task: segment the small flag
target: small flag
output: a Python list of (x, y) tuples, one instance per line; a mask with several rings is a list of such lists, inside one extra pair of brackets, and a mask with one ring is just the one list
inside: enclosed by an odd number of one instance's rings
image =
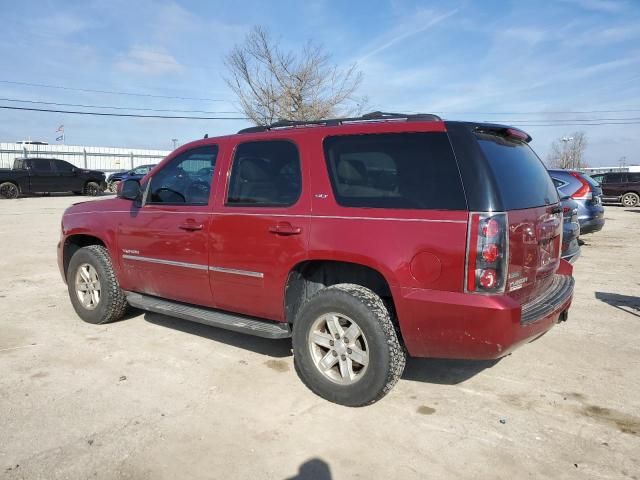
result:
[(56, 131), (57, 132), (64, 132), (64, 125), (60, 125)]
[(56, 141), (62, 141), (64, 139), (64, 135), (60, 135), (62, 136), (56, 137)]

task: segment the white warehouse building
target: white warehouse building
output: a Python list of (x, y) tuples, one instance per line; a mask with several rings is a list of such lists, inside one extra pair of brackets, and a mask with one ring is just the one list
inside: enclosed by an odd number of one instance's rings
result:
[(0, 143), (0, 168), (11, 168), (15, 158), (32, 157), (44, 157), (65, 160), (80, 168), (100, 170), (107, 172), (131, 169), (139, 165), (159, 163), (171, 151), (161, 150), (135, 149), (115, 147), (82, 146), (60, 145), (52, 145), (35, 142), (19, 142), (15, 143)]

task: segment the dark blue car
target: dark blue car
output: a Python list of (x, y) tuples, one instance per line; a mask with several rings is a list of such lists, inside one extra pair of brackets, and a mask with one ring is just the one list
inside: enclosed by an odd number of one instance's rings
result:
[(590, 177), (584, 173), (572, 170), (549, 170), (549, 173), (561, 196), (569, 196), (578, 203), (578, 219), (580, 226), (580, 231), (582, 235), (596, 232), (602, 229), (605, 223), (604, 214), (604, 208), (602, 205), (602, 190), (598, 183)]
[(118, 184), (123, 181), (129, 179), (140, 179), (150, 171), (157, 164), (149, 164), (147, 165), (141, 165), (131, 170), (113, 173), (108, 177), (107, 182), (107, 189), (112, 192), (116, 192)]

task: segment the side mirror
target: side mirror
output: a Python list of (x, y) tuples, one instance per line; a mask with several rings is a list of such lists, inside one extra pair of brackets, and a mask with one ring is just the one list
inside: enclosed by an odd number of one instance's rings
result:
[(134, 201), (141, 198), (141, 190), (139, 181), (135, 179), (127, 179), (118, 186), (117, 195), (118, 198), (121, 198)]

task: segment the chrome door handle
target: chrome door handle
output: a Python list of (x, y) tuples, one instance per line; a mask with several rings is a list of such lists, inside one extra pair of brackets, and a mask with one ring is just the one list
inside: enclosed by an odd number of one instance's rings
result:
[(269, 232), (279, 235), (296, 235), (302, 232), (302, 227), (295, 227), (287, 222), (280, 222), (275, 225), (269, 226)]

